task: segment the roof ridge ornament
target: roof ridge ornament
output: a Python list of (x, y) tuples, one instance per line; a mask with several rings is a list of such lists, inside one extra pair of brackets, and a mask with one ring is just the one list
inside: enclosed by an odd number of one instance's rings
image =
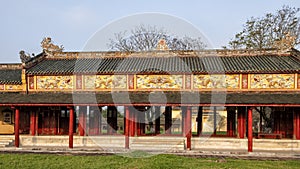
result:
[(156, 50), (169, 50), (169, 48), (167, 44), (165, 39), (160, 39), (157, 44)]
[(273, 45), (274, 48), (281, 50), (289, 50), (293, 48), (296, 42), (296, 36), (291, 35), (290, 31), (289, 33), (288, 31), (283, 38), (275, 41)]
[(62, 52), (64, 49), (65, 48), (61, 45), (62, 46), (54, 45), (51, 38), (50, 37), (46, 37), (42, 40), (41, 44), (41, 48), (42, 46), (43, 50), (46, 54), (50, 54), (51, 55), (55, 52)]

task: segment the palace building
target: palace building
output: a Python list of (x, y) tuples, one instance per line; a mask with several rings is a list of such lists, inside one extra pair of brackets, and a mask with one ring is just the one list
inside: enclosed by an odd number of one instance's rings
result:
[(171, 51), (164, 46), (159, 50), (144, 52), (65, 52), (62, 48), (52, 43), (50, 38), (45, 38), (42, 43), (43, 51), (38, 55), (31, 57), (23, 51), (20, 52), (21, 63), (11, 64), (0, 64), (0, 136), (12, 135), (12, 140), (16, 147), (60, 145), (71, 148), (95, 145), (102, 147), (117, 146), (126, 149), (138, 148), (138, 144), (150, 145), (154, 148), (162, 148), (172, 145), (185, 149), (215, 148), (219, 143), (225, 149), (233, 149), (240, 148), (250, 152), (256, 149), (289, 149), (300, 150), (300, 52), (295, 49), (229, 50)]

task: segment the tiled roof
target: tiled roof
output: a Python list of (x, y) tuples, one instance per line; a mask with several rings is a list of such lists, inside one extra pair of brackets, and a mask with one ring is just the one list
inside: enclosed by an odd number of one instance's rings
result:
[(32, 74), (36, 75), (40, 74), (62, 74), (85, 73), (114, 74), (112, 73), (192, 73), (293, 73), (300, 72), (300, 60), (296, 57), (289, 55), (290, 56), (268, 55), (256, 55), (254, 56), (220, 56), (216, 57), (212, 56), (202, 57), (191, 56), (187, 57), (139, 57), (123, 58), (119, 57), (113, 58), (95, 58), (73, 59), (45, 59), (27, 70), (27, 74)]
[(22, 84), (21, 76), (22, 72), (22, 70), (20, 69), (0, 69), (0, 84)]
[[(165, 93), (157, 92), (118, 92), (112, 93), (108, 92), (94, 93), (32, 93), (28, 94), (18, 93), (0, 93), (0, 105), (27, 104), (33, 105), (48, 104), (100, 104), (104, 105), (111, 104), (121, 105), (144, 104), (142, 105), (151, 104), (161, 104), (161, 99), (163, 94), (165, 99), (163, 103), (170, 104), (217, 104), (239, 104), (243, 105), (260, 104), (296, 104), (300, 105), (300, 99), (299, 101), (300, 93), (298, 92), (262, 92), (258, 93), (254, 92), (232, 93), (222, 93), (214, 92), (216, 93), (206, 92), (179, 92), (174, 91), (170, 92), (163, 92)], [(154, 99), (157, 102), (153, 102)]]

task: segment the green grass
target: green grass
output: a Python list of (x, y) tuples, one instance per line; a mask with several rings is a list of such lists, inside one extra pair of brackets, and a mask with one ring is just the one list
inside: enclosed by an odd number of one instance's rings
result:
[(66, 168), (70, 169), (101, 168), (118, 168), (123, 169), (128, 168), (132, 169), (139, 168), (145, 168), (154, 169), (161, 168), (165, 169), (170, 168), (213, 168), (243, 168), (247, 169), (260, 168), (299, 168), (300, 164), (300, 161), (293, 160), (283, 161), (270, 161), (248, 160), (226, 159), (220, 163), (218, 159), (210, 158), (196, 158), (186, 157), (171, 155), (159, 155), (151, 156), (147, 158), (132, 158), (136, 155), (139, 157), (141, 152), (133, 153), (133, 155), (123, 156), (114, 155), (104, 156), (85, 156), (63, 155), (18, 154), (0, 154), (0, 168), (3, 169), (17, 168), (24, 169), (31, 169), (38, 168), (36, 169)]

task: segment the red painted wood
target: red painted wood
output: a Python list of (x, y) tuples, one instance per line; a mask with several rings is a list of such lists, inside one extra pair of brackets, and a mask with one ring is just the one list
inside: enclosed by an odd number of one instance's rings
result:
[(238, 110), (238, 132), (239, 138), (244, 138), (245, 136), (245, 107), (239, 107)]
[(297, 109), (294, 109), (293, 116), (293, 139), (297, 139), (297, 123), (296, 119), (297, 111), (296, 113)]
[(79, 116), (79, 121), (78, 128), (79, 134), (80, 136), (84, 136), (85, 134), (84, 129), (85, 127), (84, 126), (85, 122), (84, 124), (85, 118), (84, 116), (85, 112), (83, 112), (82, 107), (80, 107)]
[(130, 123), (130, 113), (129, 108), (127, 105), (125, 108), (125, 148), (128, 149), (129, 149), (129, 139)]
[(20, 120), (20, 113), (18, 108), (16, 108), (15, 111), (15, 147), (19, 147), (19, 138), (20, 140), (19, 135)]
[(191, 138), (192, 134), (191, 129), (191, 115), (192, 117), (191, 107), (187, 107), (186, 114), (186, 122), (185, 124), (186, 128), (185, 126), (186, 131), (187, 145), (187, 149), (190, 150), (191, 150)]
[(167, 134), (171, 134), (172, 118), (172, 107), (168, 106), (166, 106), (165, 111), (165, 133)]
[(94, 135), (99, 135), (99, 112), (95, 110), (94, 113)]
[(74, 110), (71, 106), (69, 109), (70, 112), (69, 117), (69, 148), (73, 148), (73, 134), (74, 120)]
[(202, 123), (203, 109), (202, 107), (198, 107), (197, 124), (198, 122), (197, 127), (197, 134), (199, 137), (202, 132)]
[(213, 116), (214, 122), (213, 120), (214, 127), (214, 131), (213, 135), (216, 135), (217, 127), (217, 117), (216, 112), (217, 114), (216, 107), (214, 107), (213, 110)]
[(135, 136), (136, 123), (135, 122), (135, 111), (133, 110), (131, 111), (130, 112), (130, 136), (133, 136), (131, 137)]
[(30, 133), (33, 137), (35, 135), (35, 131), (36, 127), (35, 128), (36, 124), (36, 117), (35, 119), (36, 112), (31, 112), (30, 115)]
[(267, 106), (270, 107), (299, 107), (300, 105), (300, 104), (242, 104), (244, 103), (238, 104), (205, 104), (207, 103), (201, 104), (202, 103), (196, 104), (187, 104), (175, 103), (170, 104), (170, 103), (165, 104), (157, 103), (140, 103), (136, 104), (128, 103), (125, 104), (121, 103), (115, 103), (91, 104), (84, 104), (86, 103), (80, 104), (8, 104), (4, 103), (6, 104), (0, 104), (0, 106), (51, 106), (49, 107), (54, 106), (163, 106), (161, 105), (168, 106), (209, 106), (217, 106), (215, 107), (222, 106), (227, 106), (246, 107), (244, 106), (253, 107)]
[(296, 139), (299, 140), (300, 140), (300, 116), (299, 109), (296, 113)]
[(252, 108), (249, 108), (248, 111), (248, 152), (252, 152), (253, 150), (253, 138), (252, 123), (253, 120), (252, 115)]
[(160, 108), (161, 107), (157, 106), (155, 108), (155, 134), (160, 134)]

